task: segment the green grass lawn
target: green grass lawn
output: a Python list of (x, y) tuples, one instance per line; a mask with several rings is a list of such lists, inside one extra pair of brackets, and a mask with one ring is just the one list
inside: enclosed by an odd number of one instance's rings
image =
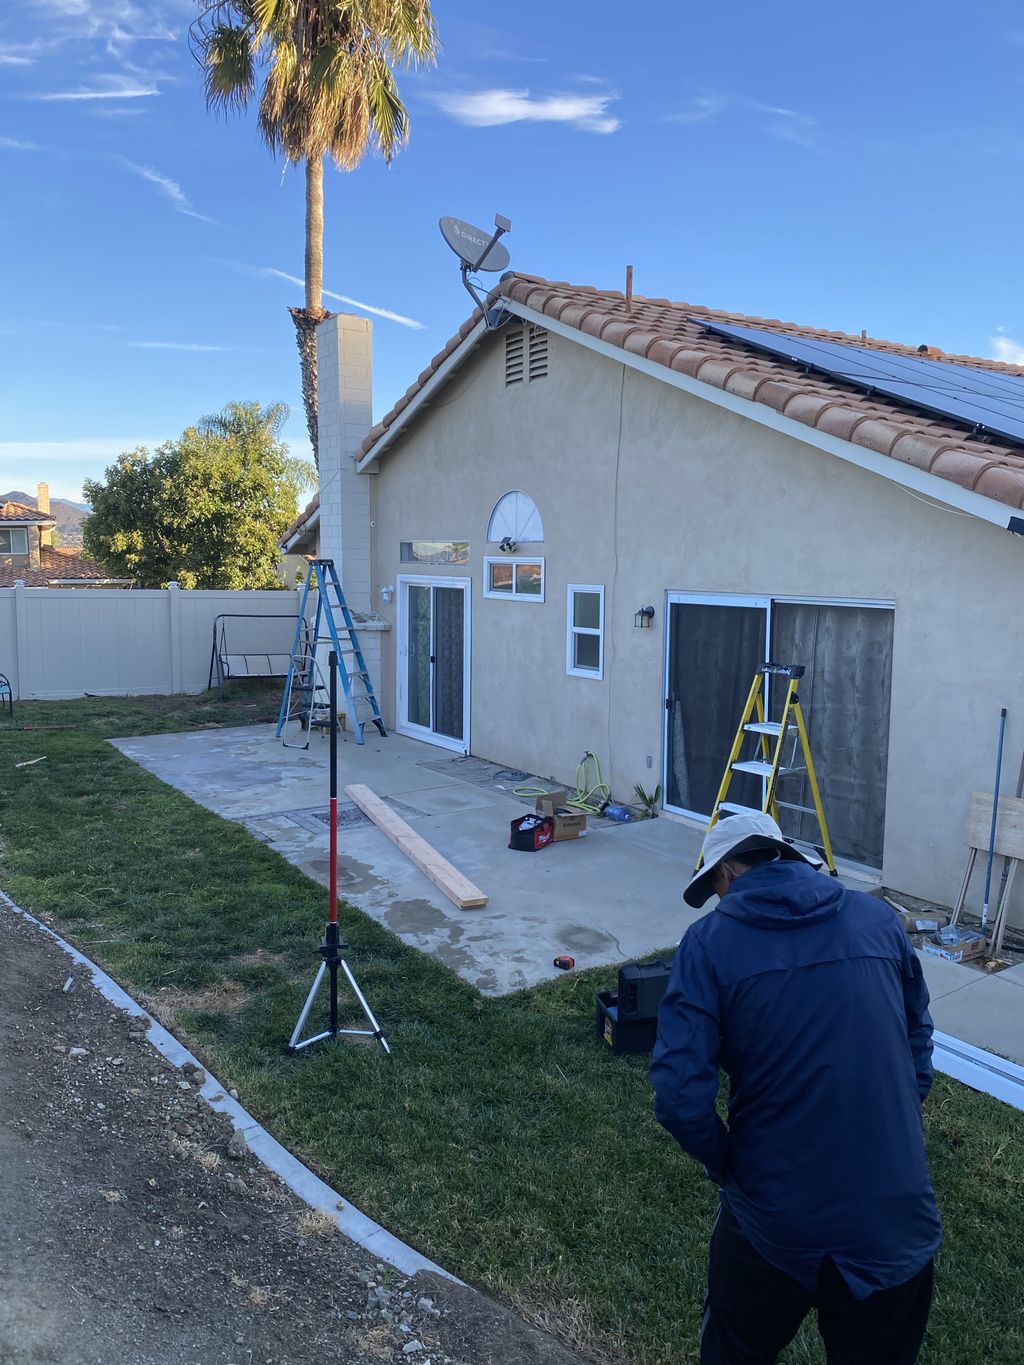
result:
[[(489, 1290), (595, 1357), (647, 1365), (693, 1360), (715, 1190), (653, 1122), (644, 1058), (617, 1058), (594, 1039), (593, 991), (613, 982), (613, 970), (580, 973), (504, 999), (489, 999), (355, 910), (345, 913), (350, 961), (394, 1048), (392, 1058), (361, 1042), (319, 1046), (295, 1060), (282, 1052), (313, 974), (326, 892), (239, 826), (211, 814), (124, 758), (106, 738), (271, 719), (273, 693), (257, 689), (220, 704), (208, 698), (101, 699), (16, 705), (14, 722), (0, 718), (0, 885), (24, 908), (47, 917), (135, 993), (146, 996), (271, 1130), (372, 1217), (458, 1275)], [(940, 1077), (926, 1109), (929, 1151), (946, 1229), (925, 1361), (955, 1363), (1024, 1361), (1024, 1115)], [(790, 1363), (820, 1360), (813, 1334), (805, 1333), (786, 1355)], [(15, 763), (44, 755), (45, 761), (19, 770)]]

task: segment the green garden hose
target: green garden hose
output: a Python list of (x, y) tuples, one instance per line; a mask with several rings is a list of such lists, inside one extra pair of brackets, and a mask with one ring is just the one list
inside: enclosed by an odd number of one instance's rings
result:
[[(603, 783), (599, 760), (591, 751), (587, 751), (581, 760), (577, 770), (576, 796), (568, 801), (567, 805), (589, 814), (600, 815), (605, 805), (611, 800), (610, 787)], [(588, 775), (588, 765), (591, 761), (594, 766), (596, 781), (590, 786)]]

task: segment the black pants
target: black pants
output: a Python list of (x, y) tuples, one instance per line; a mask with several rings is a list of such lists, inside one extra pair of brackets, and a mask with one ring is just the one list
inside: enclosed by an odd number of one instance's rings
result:
[(766, 1261), (744, 1236), (733, 1216), (722, 1206), (711, 1241), (708, 1291), (701, 1330), (700, 1365), (771, 1365), (795, 1335), (809, 1311), (816, 1308), (819, 1330), (825, 1345), (828, 1365), (913, 1365), (922, 1344), (932, 1298), (933, 1262), (905, 1284), (878, 1292), (863, 1300), (855, 1300), (832, 1260), (824, 1260), (814, 1292)]

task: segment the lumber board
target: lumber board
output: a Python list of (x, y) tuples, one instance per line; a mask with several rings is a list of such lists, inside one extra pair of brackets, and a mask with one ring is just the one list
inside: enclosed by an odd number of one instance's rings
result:
[(392, 842), (460, 909), (482, 908), (488, 904), (488, 897), (414, 830), (365, 784), (351, 784), (344, 788), (345, 793)]
[[(1015, 858), (1024, 858), (1024, 798), (1001, 796), (998, 805), (996, 828), (995, 851), (997, 855)], [(967, 846), (987, 851), (990, 838), (993, 798), (991, 793), (975, 791), (971, 796), (967, 825)]]

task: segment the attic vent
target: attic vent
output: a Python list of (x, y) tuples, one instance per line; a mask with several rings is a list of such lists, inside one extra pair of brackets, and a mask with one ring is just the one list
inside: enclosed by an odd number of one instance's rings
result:
[(525, 328), (518, 327), (506, 331), (505, 338), (505, 387), (510, 387), (524, 382), (524, 339)]
[(548, 333), (546, 329), (532, 325), (529, 330), (529, 378), (530, 382), (546, 376), (548, 372)]

